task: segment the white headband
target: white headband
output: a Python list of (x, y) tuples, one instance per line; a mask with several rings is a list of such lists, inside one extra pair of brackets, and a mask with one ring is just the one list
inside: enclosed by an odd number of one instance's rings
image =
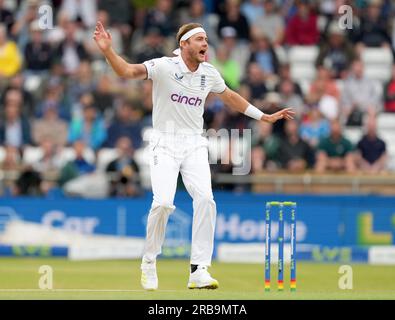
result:
[[(202, 32), (206, 34), (206, 32), (203, 28), (199, 27), (192, 29), (184, 34), (180, 39), (180, 44), (181, 42), (181, 41), (185, 41), (187, 40), (194, 35)], [(173, 54), (178, 55), (182, 54), (180, 48), (178, 48), (173, 51)]]

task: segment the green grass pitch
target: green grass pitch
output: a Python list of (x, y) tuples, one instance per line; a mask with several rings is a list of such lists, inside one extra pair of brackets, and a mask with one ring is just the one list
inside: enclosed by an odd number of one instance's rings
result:
[[(147, 292), (141, 289), (139, 281), (140, 277), (140, 261), (135, 260), (99, 261), (71, 261), (64, 259), (26, 258), (0, 258), (0, 299), (156, 299), (160, 300), (173, 299), (189, 299), (193, 300), (206, 299), (221, 299), (225, 300), (242, 299), (395, 299), (395, 268), (391, 266), (371, 266), (363, 264), (357, 264), (351, 265), (353, 270), (353, 290), (341, 290), (338, 286), (339, 279), (342, 275), (338, 273), (340, 264), (297, 263), (297, 292), (289, 293), (289, 266), (286, 267), (284, 292), (276, 292), (276, 279), (275, 264), (272, 270), (272, 291), (268, 293), (263, 290), (263, 264), (234, 264), (214, 262), (210, 270), (211, 274), (218, 279), (221, 287), (217, 290), (187, 290), (187, 286), (189, 265), (187, 260), (158, 260), (159, 291)], [(40, 290), (38, 284), (40, 276), (38, 268), (42, 265), (50, 265), (53, 270), (53, 290)]]

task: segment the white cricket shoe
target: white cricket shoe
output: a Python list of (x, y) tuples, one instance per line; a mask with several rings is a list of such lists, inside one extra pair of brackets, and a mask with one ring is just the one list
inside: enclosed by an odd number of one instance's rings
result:
[(188, 287), (190, 289), (216, 289), (220, 286), (217, 280), (211, 277), (211, 276), (207, 270), (207, 266), (201, 266), (199, 265), (195, 271), (196, 272), (191, 273), (189, 278)]
[(142, 287), (146, 290), (156, 290), (158, 287), (158, 279), (156, 271), (156, 264), (154, 263), (142, 263), (141, 266), (141, 272), (142, 270), (141, 277), (141, 283)]

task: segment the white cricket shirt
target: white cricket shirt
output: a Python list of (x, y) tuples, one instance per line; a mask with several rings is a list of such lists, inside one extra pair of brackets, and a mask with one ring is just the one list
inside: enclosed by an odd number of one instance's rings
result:
[(210, 92), (218, 93), (222, 93), (226, 88), (225, 82), (217, 70), (210, 64), (206, 62), (200, 63), (198, 68), (194, 73), (188, 69), (181, 56), (174, 57), (164, 57), (150, 60), (143, 63), (147, 69), (148, 79), (153, 80), (153, 128), (161, 132), (168, 133), (182, 133), (201, 134), (203, 131), (203, 117), (205, 101), (207, 96)]

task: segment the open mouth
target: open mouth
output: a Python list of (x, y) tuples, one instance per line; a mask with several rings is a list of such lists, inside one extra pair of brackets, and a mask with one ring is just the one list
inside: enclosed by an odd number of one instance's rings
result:
[(200, 49), (199, 54), (204, 56), (206, 54), (206, 50), (201, 50)]

